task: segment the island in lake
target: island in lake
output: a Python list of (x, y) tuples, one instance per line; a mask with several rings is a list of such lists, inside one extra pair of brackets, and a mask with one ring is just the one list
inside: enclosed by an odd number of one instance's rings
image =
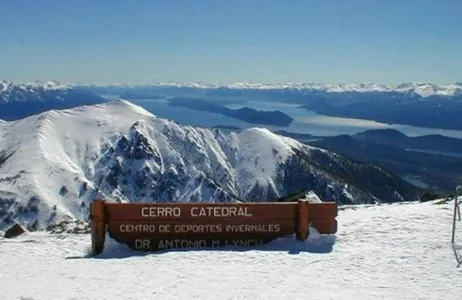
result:
[(169, 105), (187, 108), (199, 111), (204, 111), (221, 114), (226, 116), (244, 121), (248, 123), (269, 125), (276, 126), (289, 126), (294, 119), (280, 111), (263, 111), (247, 107), (243, 107), (238, 109), (231, 109), (217, 103), (217, 101), (185, 97), (175, 97), (168, 99)]

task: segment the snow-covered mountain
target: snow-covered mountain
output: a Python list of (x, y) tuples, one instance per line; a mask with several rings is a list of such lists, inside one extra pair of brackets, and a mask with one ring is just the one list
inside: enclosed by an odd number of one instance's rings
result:
[(397, 92), (414, 93), (419, 95), (423, 97), (436, 96), (434, 95), (441, 96), (458, 96), (462, 95), (462, 84), (458, 83), (447, 85), (439, 85), (428, 83), (403, 83), (392, 90)]
[[(59, 91), (63, 92), (76, 91), (83, 92), (83, 90), (105, 90), (116, 89), (116, 90), (144, 88), (164, 88), (205, 89), (256, 90), (294, 90), (304, 92), (311, 92), (315, 91), (331, 93), (336, 93), (357, 92), (361, 93), (374, 92), (393, 92), (415, 94), (423, 97), (434, 96), (457, 96), (462, 95), (462, 82), (457, 82), (452, 84), (440, 85), (432, 83), (418, 82), (406, 82), (395, 86), (383, 84), (371, 83), (345, 84), (297, 83), (288, 82), (286, 83), (257, 83), (239, 82), (227, 84), (209, 84), (200, 82), (194, 83), (168, 82), (164, 82), (141, 84), (120, 83), (106, 84), (84, 84), (62, 83), (58, 81), (34, 81), (22, 83), (15, 83), (4, 80), (0, 82), (0, 103), (14, 101), (30, 101), (30, 99), (35, 99), (35, 101), (48, 101), (52, 91)], [(56, 98), (60, 99), (58, 94)]]
[[(10, 81), (4, 80), (0, 80), (0, 93), (2, 93), (2, 100), (6, 101), (10, 100), (5, 96), (16, 93), (21, 92), (25, 93), (34, 92), (38, 94), (42, 91), (71, 89), (74, 88), (70, 85), (64, 84), (60, 82), (52, 80), (53, 81), (34, 81), (17, 84)], [(18, 100), (24, 100), (23, 98)]]
[(46, 111), (50, 109), (62, 109), (76, 107), (76, 106), (102, 103), (106, 100), (91, 92), (82, 90), (72, 86), (55, 81), (36, 81), (19, 84), (8, 81), (0, 81), (0, 119), (9, 120), (16, 120)]
[(304, 92), (315, 92), (338, 93), (357, 92), (361, 93), (376, 92), (394, 92), (412, 94), (418, 95), (422, 97), (435, 96), (458, 96), (462, 95), (462, 83), (458, 82), (453, 84), (439, 85), (431, 83), (417, 82), (409, 82), (400, 84), (395, 86), (383, 84), (369, 83), (347, 84), (331, 84), (309, 83), (252, 83), (242, 82), (227, 84), (222, 84), (190, 83), (167, 82), (165, 83), (132, 84), (125, 83), (115, 84), (91, 85), (83, 85), (83, 87), (91, 89), (113, 90), (145, 88), (171, 88), (194, 89), (209, 89), (214, 90), (219, 89), (242, 90), (288, 90)]
[(0, 123), (0, 229), (17, 222), (32, 229), (41, 229), (64, 220), (87, 220), (89, 204), (96, 196), (113, 201), (171, 202), (176, 201), (275, 201), (279, 198), (299, 192), (313, 190), (322, 200), (332, 200), (342, 203), (366, 203), (391, 202), (417, 199), (417, 193), (414, 187), (374, 166), (359, 164), (327, 151), (302, 144), (292, 139), (276, 135), (265, 129), (253, 128), (237, 131), (231, 131), (183, 126), (171, 121), (158, 118), (142, 108), (125, 101), (120, 100), (97, 105), (79, 107), (66, 110), (53, 110), (17, 121)]
[(2, 80), (4, 81), (0, 81), (0, 103), (23, 102), (41, 102), (61, 100), (60, 101), (65, 100), (65, 96), (75, 89), (70, 85), (63, 84), (56, 81), (37, 81), (18, 84), (8, 81)]

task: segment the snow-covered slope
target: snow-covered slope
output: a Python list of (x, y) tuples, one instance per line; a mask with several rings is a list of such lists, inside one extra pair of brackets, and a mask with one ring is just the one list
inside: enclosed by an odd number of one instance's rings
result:
[[(259, 248), (221, 249), (202, 251), (176, 251), (153, 253), (140, 253), (129, 250), (108, 239), (105, 251), (96, 258), (87, 258), (87, 250), (91, 243), (90, 235), (56, 235), (40, 233), (29, 233), (11, 240), (0, 238), (0, 300), (32, 299), (37, 300), (60, 299), (116, 299), (120, 300), (133, 299), (257, 299), (274, 300), (289, 299), (293, 300), (312, 299), (373, 300), (377, 299), (398, 300), (460, 300), (462, 293), (462, 267), (458, 268), (450, 242), (451, 234), (453, 200), (440, 205), (435, 202), (370, 206), (340, 207), (338, 219), (339, 228), (336, 236), (318, 236), (315, 231), (306, 242), (297, 242), (293, 237), (281, 238)], [(458, 226), (457, 243), (462, 245), (462, 226)]]
[(322, 200), (332, 200), (342, 203), (363, 203), (390, 202), (416, 199), (417, 193), (410, 185), (373, 166), (359, 164), (324, 150), (307, 146), (292, 139), (276, 135), (265, 129), (251, 128), (236, 132), (186, 126), (156, 117), (142, 108), (125, 101), (119, 101), (64, 110), (53, 110), (18, 121), (0, 123), (0, 230), (13, 222), (18, 222), (32, 229), (41, 229), (64, 220), (87, 220), (89, 203), (96, 197), (117, 201), (169, 202), (178, 201), (275, 201), (279, 198), (305, 190), (313, 190)]

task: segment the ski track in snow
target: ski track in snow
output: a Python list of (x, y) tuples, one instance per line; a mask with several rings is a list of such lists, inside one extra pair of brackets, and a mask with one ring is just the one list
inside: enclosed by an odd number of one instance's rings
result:
[[(292, 237), (278, 239), (260, 248), (248, 249), (242, 248), (234, 249), (175, 251), (147, 253), (132, 251), (110, 240), (106, 242), (105, 252), (98, 257), (87, 257), (90, 241), (90, 235), (54, 235), (43, 233), (28, 233), (13, 239), (0, 238), (0, 299), (189, 299), (414, 299), (459, 299), (462, 294), (462, 268), (457, 268), (450, 241), (453, 201), (444, 204), (420, 203), (349, 207), (339, 210), (339, 230), (336, 236), (310, 237), (305, 243), (297, 242)], [(458, 223), (458, 243), (462, 243), (462, 223)]]

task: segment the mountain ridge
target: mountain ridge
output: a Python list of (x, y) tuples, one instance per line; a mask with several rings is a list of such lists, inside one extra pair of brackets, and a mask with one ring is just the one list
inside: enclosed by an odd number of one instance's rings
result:
[[(17, 82), (16, 85), (34, 87), (46, 87), (50, 89), (89, 88), (131, 88), (156, 87), (202, 89), (219, 89), (242, 90), (274, 90), (315, 91), (335, 93), (350, 92), (356, 92), (360, 93), (367, 92), (395, 92), (413, 94), (417, 94), (423, 97), (436, 96), (458, 96), (462, 95), (462, 82), (457, 82), (445, 84), (436, 84), (428, 82), (421, 82), (417, 81), (411, 82), (404, 82), (396, 85), (366, 82), (358, 83), (300, 83), (296, 82), (270, 83), (262, 83), (240, 82), (217, 84), (211, 84), (199, 82), (194, 82), (190, 83), (184, 82), (163, 82), (141, 83), (113, 83), (101, 84), (79, 83), (63, 83), (57, 80), (51, 80), (47, 81), (39, 80), (34, 81)], [(15, 85), (12, 81), (2, 80), (0, 83), (0, 94), (7, 85)]]
[(0, 81), (0, 120), (8, 121), (21, 119), (26, 117), (44, 112), (53, 109), (65, 109), (84, 105), (88, 105), (102, 103), (107, 100), (93, 93), (54, 81), (42, 81), (30, 82), (23, 84), (16, 84), (9, 81)]
[(20, 120), (0, 124), (0, 149), (4, 150), (0, 171), (0, 229), (15, 221), (31, 229), (42, 229), (64, 221), (87, 220), (89, 204), (97, 197), (120, 202), (166, 202), (185, 201), (189, 202), (270, 201), (305, 190), (313, 190), (322, 200), (332, 200), (341, 203), (374, 203), (419, 200), (418, 189), (377, 168), (351, 161), (321, 148), (304, 145), (293, 139), (277, 135), (264, 128), (250, 128), (237, 131), (230, 131), (189, 126), (158, 118), (144, 109), (124, 100), (115, 101), (63, 110), (54, 110)]
[(251, 83), (243, 82), (224, 84), (188, 83), (172, 82), (159, 83), (133, 84), (125, 84), (121, 83), (111, 84), (79, 84), (75, 86), (84, 87), (103, 87), (126, 88), (159, 87), (185, 88), (204, 89), (220, 89), (243, 90), (287, 90), (335, 92), (390, 92), (413, 93), (418, 94), (423, 97), (435, 95), (448, 96), (462, 95), (462, 83), (457, 82), (450, 84), (437, 84), (422, 82), (407, 82), (395, 85), (391, 85), (372, 83), (344, 84), (340, 83), (336, 84), (306, 83)]

